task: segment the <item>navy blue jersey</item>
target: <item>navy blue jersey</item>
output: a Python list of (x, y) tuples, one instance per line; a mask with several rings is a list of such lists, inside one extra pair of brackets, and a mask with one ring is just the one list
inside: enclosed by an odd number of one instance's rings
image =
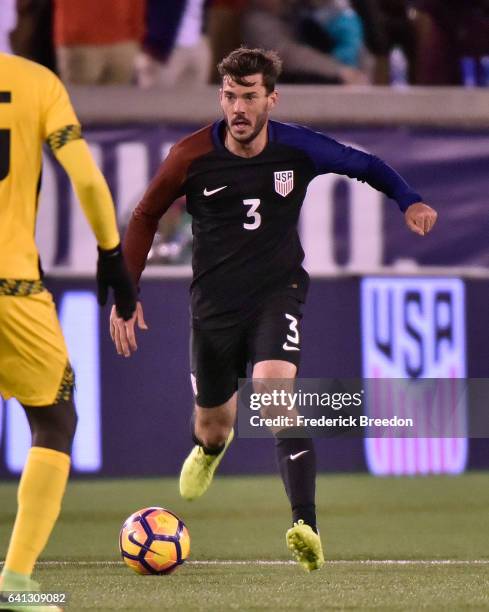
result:
[(268, 297), (278, 292), (290, 292), (303, 302), (307, 293), (308, 276), (302, 267), (304, 256), (297, 229), (300, 211), (309, 183), (318, 175), (332, 172), (366, 182), (396, 201), (403, 212), (411, 204), (422, 200), (396, 172), (377, 157), (339, 143), (333, 139), (304, 127), (270, 121), (268, 125), (268, 142), (263, 151), (255, 157), (247, 158), (233, 154), (224, 146), (225, 122), (219, 121), (182, 140), (173, 147), (132, 216), (125, 239), (126, 260), (136, 282), (142, 272), (160, 217), (178, 196), (186, 195), (188, 211), (192, 217), (193, 243), (191, 302), (193, 325), (205, 328), (216, 328), (231, 325), (248, 315)]

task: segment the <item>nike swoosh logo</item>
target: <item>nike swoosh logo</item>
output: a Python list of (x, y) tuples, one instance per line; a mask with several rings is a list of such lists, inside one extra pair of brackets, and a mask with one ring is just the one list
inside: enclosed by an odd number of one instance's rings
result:
[(204, 190), (203, 195), (207, 197), (219, 192), (227, 188), (229, 186), (225, 186), (211, 190), (208, 190), (206, 187)]
[(308, 452), (309, 452), (309, 450), (305, 450), (295, 454), (292, 454), (289, 456), (291, 461), (293, 461), (295, 460), (302, 455)]
[(296, 350), (300, 350), (300, 348), (296, 346), (292, 346), (287, 343), (284, 343), (283, 345), (283, 349), (289, 351)]

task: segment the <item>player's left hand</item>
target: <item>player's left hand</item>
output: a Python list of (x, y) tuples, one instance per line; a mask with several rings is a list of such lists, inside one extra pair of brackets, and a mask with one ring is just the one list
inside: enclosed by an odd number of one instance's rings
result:
[(126, 321), (130, 320), (135, 312), (137, 295), (136, 290), (125, 265), (120, 243), (114, 248), (109, 250), (105, 250), (98, 247), (98, 256), (96, 280), (97, 280), (97, 293), (98, 303), (102, 306), (106, 305), (109, 288), (112, 287), (114, 295), (114, 301), (117, 309), (117, 313)]
[(130, 357), (133, 352), (137, 350), (137, 345), (136, 341), (135, 328), (136, 322), (139, 329), (144, 330), (148, 329), (144, 319), (144, 315), (141, 302), (137, 302), (136, 309), (131, 318), (127, 321), (118, 315), (115, 305), (112, 307), (110, 317), (110, 334), (116, 348), (117, 353), (126, 357)]
[(405, 212), (405, 221), (410, 230), (419, 235), (423, 236), (429, 233), (435, 224), (438, 216), (437, 212), (430, 206), (422, 202), (418, 202), (409, 206)]

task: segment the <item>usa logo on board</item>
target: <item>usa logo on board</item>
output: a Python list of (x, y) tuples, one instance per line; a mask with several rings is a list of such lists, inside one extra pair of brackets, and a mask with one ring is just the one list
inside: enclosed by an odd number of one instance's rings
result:
[[(365, 437), (366, 460), (370, 471), (377, 475), (448, 474), (458, 474), (465, 470), (468, 459), (467, 421), (468, 417), (467, 397), (461, 386), (466, 377), (465, 292), (464, 282), (456, 278), (382, 278), (372, 277), (361, 280), (363, 371), (369, 415), (386, 417), (416, 415), (415, 426), (408, 437)], [(402, 380), (417, 381), (416, 386), (411, 385), (409, 395)]]
[(291, 170), (275, 172), (274, 171), (275, 191), (282, 196), (285, 197), (293, 190), (294, 186), (294, 172), (295, 171)]

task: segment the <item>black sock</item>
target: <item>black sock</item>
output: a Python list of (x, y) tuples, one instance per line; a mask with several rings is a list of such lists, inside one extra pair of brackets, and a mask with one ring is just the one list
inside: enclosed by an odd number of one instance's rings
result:
[(276, 439), (276, 451), (277, 461), (284, 484), (292, 509), (292, 519), (295, 524), (301, 519), (317, 533), (315, 505), (315, 493), (316, 461), (313, 443), (310, 438), (290, 438), (294, 433), (291, 428), (278, 433)]
[(191, 436), (193, 441), (196, 445), (201, 446), (203, 450), (206, 455), (217, 455), (221, 453), (225, 447), (225, 443), (222, 444), (216, 447), (206, 447), (197, 437), (195, 433), (194, 417), (192, 415), (191, 422)]

